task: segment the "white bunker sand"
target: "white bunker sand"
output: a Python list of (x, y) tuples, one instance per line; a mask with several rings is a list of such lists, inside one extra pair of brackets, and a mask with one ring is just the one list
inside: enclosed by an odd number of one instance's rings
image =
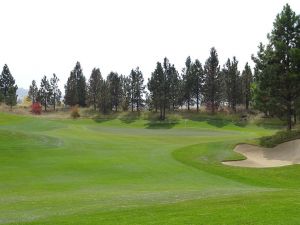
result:
[(235, 147), (234, 151), (243, 155), (248, 159), (236, 161), (225, 161), (221, 163), (232, 166), (247, 167), (259, 168), (276, 167), (285, 166), (295, 164), (300, 164), (300, 139), (291, 141), (280, 144), (273, 148), (265, 148), (247, 144), (240, 144)]

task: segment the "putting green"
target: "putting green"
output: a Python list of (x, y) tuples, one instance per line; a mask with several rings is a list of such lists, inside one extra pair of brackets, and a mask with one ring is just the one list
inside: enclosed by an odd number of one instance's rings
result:
[(54, 119), (0, 114), (0, 224), (146, 224), (300, 224), (300, 216), (297, 212), (300, 207), (300, 165), (295, 165), (281, 168), (259, 169), (229, 167), (220, 163), (224, 160), (244, 158), (231, 150), (237, 142), (250, 141), (260, 136), (272, 134), (276, 130), (252, 125), (242, 126), (229, 121), (211, 120), (179, 120), (174, 123), (154, 123), (144, 119), (128, 120), (117, 118), (109, 120), (71, 119)]

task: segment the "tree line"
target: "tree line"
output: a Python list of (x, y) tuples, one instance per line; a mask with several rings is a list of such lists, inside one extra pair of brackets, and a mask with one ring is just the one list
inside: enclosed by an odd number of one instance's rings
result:
[[(84, 77), (81, 65), (77, 62), (68, 79), (65, 87), (64, 104), (71, 106), (78, 105), (82, 107), (92, 106), (94, 110), (106, 113), (112, 111), (139, 111), (143, 109), (149, 109), (160, 113), (160, 119), (165, 120), (166, 111), (173, 111), (185, 105), (188, 111), (194, 105), (199, 112), (200, 105), (204, 105), (211, 113), (215, 113), (222, 106), (228, 106), (232, 112), (236, 112), (238, 105), (243, 105), (247, 111), (250, 106), (263, 112), (268, 116), (276, 116), (287, 121), (288, 129), (292, 129), (292, 124), (295, 123), (300, 112), (300, 16), (295, 13), (287, 3), (276, 17), (271, 33), (267, 34), (268, 44), (259, 44), (257, 55), (251, 55), (256, 67), (252, 70), (247, 62), (240, 72), (237, 57), (229, 58), (222, 67), (219, 62), (217, 50), (213, 47), (210, 51), (209, 56), (203, 65), (198, 59), (193, 60), (188, 56), (185, 62), (185, 67), (180, 71), (165, 57), (162, 62), (158, 62), (145, 85), (143, 74), (138, 67), (131, 70), (127, 76), (112, 71), (104, 79), (99, 68), (94, 68), (88, 80)], [(40, 101), (46, 110), (52, 104), (54, 109), (60, 102), (62, 94), (58, 87), (59, 78), (54, 74), (50, 81), (44, 75), (39, 88), (33, 80), (29, 92), (29, 97), (33, 102)], [(6, 64), (0, 76), (0, 102), (4, 102), (12, 106), (16, 103), (16, 91), (17, 87)]]
[(33, 80), (29, 88), (28, 94), (28, 98), (34, 103), (38, 102), (42, 104), (46, 112), (49, 106), (53, 106), (53, 109), (56, 110), (56, 106), (61, 103), (62, 94), (60, 90), (58, 85), (59, 79), (56, 75), (55, 72), (49, 80), (46, 75), (41, 80), (39, 88), (35, 80)]
[[(106, 78), (103, 78), (99, 68), (94, 68), (88, 80), (83, 75), (81, 64), (77, 62), (69, 77), (65, 86), (65, 90), (64, 103), (71, 106), (78, 105), (82, 107), (91, 106), (96, 110), (106, 113), (110, 111), (126, 110), (137, 111), (146, 108), (150, 110), (159, 111), (161, 119), (165, 119), (166, 110), (173, 111), (185, 105), (189, 111), (192, 106), (196, 105), (198, 111), (201, 104), (205, 104), (208, 109), (213, 113), (217, 110), (221, 103), (228, 103), (228, 105), (235, 113), (237, 105), (244, 104), (247, 110), (250, 103), (251, 84), (253, 80), (252, 72), (250, 67), (247, 63), (241, 74), (238, 68), (238, 62), (236, 58), (228, 59), (221, 70), (216, 49), (212, 48), (209, 57), (203, 66), (197, 58), (194, 62), (189, 56), (186, 60), (185, 66), (180, 74), (173, 63), (172, 65), (166, 57), (162, 63), (158, 62), (146, 85), (144, 85), (144, 81), (143, 74), (138, 67), (131, 70), (130, 74), (127, 76), (114, 72), (110, 72)], [(145, 91), (147, 86), (148, 92)]]

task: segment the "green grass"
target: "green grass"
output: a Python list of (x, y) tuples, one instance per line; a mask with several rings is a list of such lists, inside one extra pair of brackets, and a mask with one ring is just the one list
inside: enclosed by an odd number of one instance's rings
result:
[(232, 116), (225, 116), (212, 117), (208, 115), (193, 116), (192, 114), (172, 115), (167, 122), (157, 122), (154, 115), (146, 115), (124, 114), (116, 116), (79, 119), (75, 120), (0, 114), (0, 224), (43, 224), (47, 225), (72, 224), (90, 225), (99, 224), (230, 224), (300, 224), (300, 165), (277, 168), (263, 169), (236, 168), (223, 165), (221, 161), (231, 159), (242, 159), (242, 156), (232, 151), (234, 145), (241, 142), (258, 142), (260, 137), (273, 135), (277, 129), (261, 124), (247, 124)]
[(300, 138), (300, 130), (292, 130), (290, 131), (279, 131), (275, 134), (270, 136), (261, 137), (259, 141), (260, 145), (267, 147), (274, 147), (279, 144), (285, 142), (293, 140), (298, 139)]

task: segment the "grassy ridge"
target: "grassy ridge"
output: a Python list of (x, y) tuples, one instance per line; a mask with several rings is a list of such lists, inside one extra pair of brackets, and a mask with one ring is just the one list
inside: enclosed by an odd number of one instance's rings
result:
[(214, 120), (208, 116), (184, 118), (175, 115), (163, 124), (148, 117), (139, 117), (129, 114), (115, 117), (73, 120), (69, 119), (41, 118), (0, 114), (0, 224), (297, 224), (300, 219), (295, 213), (300, 197), (299, 193), (300, 181), (300, 166), (266, 169), (234, 168), (222, 165), (219, 161), (242, 157), (231, 150), (237, 142), (249, 142), (262, 136), (275, 134), (276, 130), (262, 125), (240, 123), (238, 118), (221, 117)]

